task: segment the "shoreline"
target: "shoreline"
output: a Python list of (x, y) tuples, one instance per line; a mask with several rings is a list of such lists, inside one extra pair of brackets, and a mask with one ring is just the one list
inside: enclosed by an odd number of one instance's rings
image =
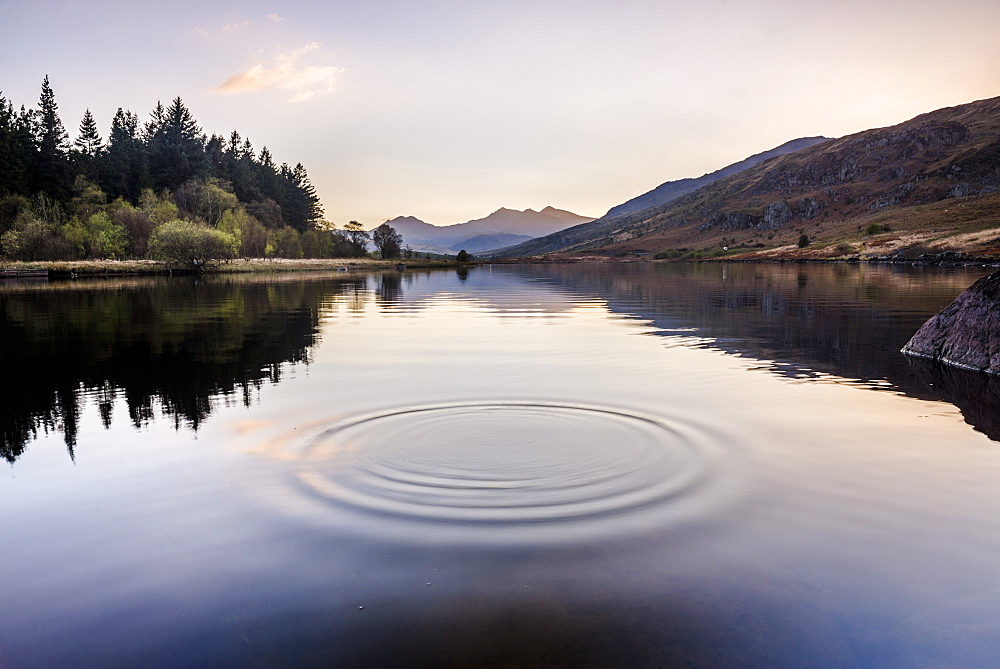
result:
[[(270, 259), (256, 258), (222, 261), (206, 269), (203, 274), (235, 274), (254, 273), (263, 274), (292, 272), (345, 271), (397, 269), (401, 264), (407, 269), (454, 267), (468, 265), (449, 260), (402, 259), (382, 260), (360, 258), (338, 259)], [(118, 276), (192, 275), (190, 270), (171, 268), (166, 262), (150, 260), (88, 260), (84, 261), (13, 261), (0, 264), (0, 272), (13, 278), (29, 278), (44, 272), (51, 278)]]
[[(651, 255), (625, 256), (550, 254), (534, 257), (485, 259), (464, 263), (448, 260), (306, 259), (240, 259), (221, 263), (206, 270), (204, 275), (247, 274), (276, 274), (308, 272), (397, 270), (473, 267), (483, 265), (526, 264), (646, 263), (651, 264), (674, 263), (808, 263), (848, 264), (852, 265), (965, 266), (1000, 267), (1000, 258), (946, 253), (928, 257), (904, 258), (885, 256), (864, 258), (856, 257), (812, 257), (797, 255), (771, 255), (763, 257), (750, 255), (680, 259), (654, 259)], [(193, 274), (190, 270), (172, 269), (163, 261), (141, 260), (90, 260), (86, 261), (16, 261), (0, 264), (0, 279), (115, 277), (144, 276), (184, 276)]]

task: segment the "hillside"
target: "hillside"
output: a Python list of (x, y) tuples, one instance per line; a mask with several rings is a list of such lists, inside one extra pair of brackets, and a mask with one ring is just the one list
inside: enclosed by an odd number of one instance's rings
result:
[[(428, 250), (446, 252), (451, 249), (477, 247), (479, 252), (532, 238), (546, 235), (568, 227), (591, 221), (594, 219), (551, 207), (546, 207), (539, 211), (528, 209), (521, 211), (501, 208), (483, 218), (446, 226), (436, 226), (411, 216), (402, 216), (386, 221), (404, 238), (404, 244), (418, 251)], [(497, 235), (495, 247), (483, 246), (487, 241), (486, 235)], [(464, 242), (478, 238), (469, 245)]]
[(770, 150), (756, 154), (736, 163), (697, 178), (689, 178), (663, 183), (654, 189), (614, 207), (607, 212), (606, 217), (621, 215), (664, 204), (723, 178), (752, 167), (768, 159), (803, 149), (829, 140), (829, 138), (818, 136), (792, 140)]
[[(805, 257), (906, 255), (955, 250), (986, 256), (1000, 249), (1000, 97), (926, 113), (898, 125), (861, 132), (770, 159), (659, 206), (615, 216), (609, 216), (504, 250), (504, 255), (530, 255), (559, 251), (619, 255), (637, 253), (776, 256)], [(809, 244), (801, 250), (796, 243), (806, 234)]]

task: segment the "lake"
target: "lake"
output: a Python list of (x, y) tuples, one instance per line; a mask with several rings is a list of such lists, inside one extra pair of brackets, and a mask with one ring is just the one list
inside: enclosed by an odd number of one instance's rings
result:
[(831, 264), (652, 264), (488, 265), (459, 270), (99, 280), (0, 284), (0, 358), (4, 371), (0, 521), (0, 666), (664, 666), (987, 666), (1000, 656), (1000, 379), (906, 358), (897, 352), (919, 326), (989, 269)]

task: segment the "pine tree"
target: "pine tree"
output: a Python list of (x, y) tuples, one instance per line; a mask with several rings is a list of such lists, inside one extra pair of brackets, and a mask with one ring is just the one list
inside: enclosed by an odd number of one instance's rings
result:
[(37, 148), (37, 163), (35, 174), (34, 190), (42, 191), (57, 199), (63, 199), (69, 193), (68, 135), (58, 115), (58, 108), (47, 74), (43, 81), (38, 109), (33, 116), (35, 141)]
[(17, 194), (22, 195), (27, 193), (29, 163), (33, 150), (30, 135), (21, 131), (22, 120), (15, 111), (13, 105), (0, 94), (0, 196)]
[(173, 190), (189, 179), (196, 178), (204, 178), (208, 173), (208, 160), (205, 151), (206, 139), (191, 113), (178, 96), (165, 111), (159, 103), (154, 111), (152, 119), (147, 125), (147, 152), (153, 188), (158, 191), (165, 188)]
[(104, 189), (112, 198), (121, 197), (134, 202), (146, 182), (146, 174), (142, 143), (139, 134), (139, 122), (137, 114), (118, 108), (112, 123), (108, 144), (105, 154), (105, 178), (102, 184)]
[(78, 151), (82, 154), (91, 158), (95, 156), (104, 148), (102, 140), (98, 132), (97, 125), (88, 107), (87, 108), (80, 126), (78, 137), (74, 143)]
[(285, 201), (278, 201), (282, 208), (287, 224), (303, 233), (315, 224), (322, 216), (323, 212), (314, 188), (310, 182), (303, 165), (299, 162), (294, 169), (289, 170), (287, 165), (283, 164), (281, 173), (285, 181)]
[(159, 133), (164, 123), (166, 113), (162, 103), (158, 100), (155, 108), (151, 113), (151, 118), (145, 125), (143, 131), (143, 138), (145, 143), (150, 143), (155, 136)]

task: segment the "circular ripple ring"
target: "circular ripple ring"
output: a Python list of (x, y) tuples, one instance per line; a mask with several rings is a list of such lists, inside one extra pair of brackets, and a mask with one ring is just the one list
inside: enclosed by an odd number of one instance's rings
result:
[(497, 527), (580, 522), (618, 517), (662, 505), (693, 490), (705, 478), (707, 463), (698, 439), (678, 423), (608, 408), (554, 403), (494, 402), (419, 406), (359, 416), (326, 426), (300, 442), (301, 467), (296, 475), (305, 492), (341, 509), (410, 521)]

